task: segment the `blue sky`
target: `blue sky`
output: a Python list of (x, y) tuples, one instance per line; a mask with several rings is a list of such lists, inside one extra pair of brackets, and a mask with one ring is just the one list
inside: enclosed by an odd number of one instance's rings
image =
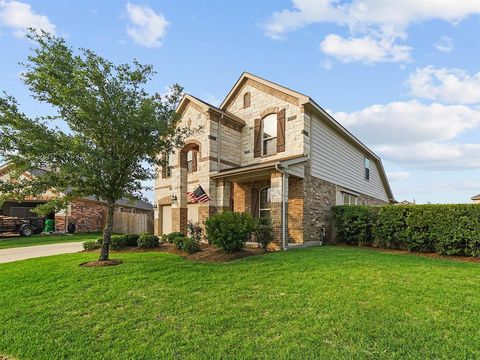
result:
[(309, 95), (363, 141), (381, 156), (397, 200), (414, 199), (418, 202), (453, 203), (470, 202), (470, 197), (480, 192), (480, 11), (480, 0), (458, 1), (452, 0), (396, 1), (364, 0), (342, 1), (322, 0), (264, 1), (260, 0), (162, 1), (20, 1), (0, 0), (0, 89), (16, 97), (27, 114), (34, 116), (48, 112), (49, 108), (34, 101), (18, 77), (22, 69), (17, 63), (26, 59), (31, 44), (23, 38), (24, 28), (28, 26), (40, 27), (65, 37), (74, 47), (88, 47), (115, 62), (130, 62), (133, 58), (153, 64), (158, 73), (149, 88), (163, 93), (169, 84), (180, 83), (190, 93), (213, 103), (219, 103), (242, 72), (248, 71)]

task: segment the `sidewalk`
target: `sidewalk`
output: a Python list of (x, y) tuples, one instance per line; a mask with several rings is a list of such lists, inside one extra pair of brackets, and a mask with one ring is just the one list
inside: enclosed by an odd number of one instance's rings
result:
[(12, 248), (0, 250), (0, 263), (6, 263), (21, 260), (48, 256), (61, 254), (74, 253), (83, 250), (82, 242), (71, 242), (67, 243), (63, 243), (44, 245), (24, 247)]

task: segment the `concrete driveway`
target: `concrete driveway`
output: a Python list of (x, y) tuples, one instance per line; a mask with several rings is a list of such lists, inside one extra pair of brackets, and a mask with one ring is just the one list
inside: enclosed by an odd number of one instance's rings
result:
[(13, 248), (5, 249), (0, 250), (0, 263), (6, 263), (21, 260), (48, 256), (61, 254), (74, 253), (83, 250), (82, 243), (84, 242), (71, 242), (67, 243), (63, 243), (43, 245), (24, 247)]

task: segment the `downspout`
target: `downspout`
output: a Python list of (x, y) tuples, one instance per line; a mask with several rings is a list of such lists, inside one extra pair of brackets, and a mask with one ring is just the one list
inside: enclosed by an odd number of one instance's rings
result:
[(286, 211), (285, 196), (285, 191), (286, 175), (285, 171), (281, 170), (281, 165), (276, 163), (275, 168), (275, 169), (282, 174), (282, 187), (281, 191), (282, 205), (282, 247), (283, 251), (288, 249), (288, 245), (286, 239)]

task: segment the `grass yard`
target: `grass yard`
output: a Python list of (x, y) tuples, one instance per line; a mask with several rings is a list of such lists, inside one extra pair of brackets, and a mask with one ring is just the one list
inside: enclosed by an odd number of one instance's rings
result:
[(154, 252), (113, 254), (125, 262), (121, 266), (101, 268), (80, 268), (78, 263), (95, 259), (98, 254), (86, 253), (64, 255), (0, 265), (0, 353), (20, 359), (84, 359), (243, 358), (408, 359), (463, 359), (480, 357), (480, 264), (381, 252), (367, 249), (329, 246), (274, 253), (222, 264), (193, 263), (173, 254)]
[(0, 234), (0, 249), (5, 249), (10, 248), (32, 246), (39, 245), (43, 245), (66, 242), (73, 242), (80, 241), (95, 240), (101, 237), (101, 232), (95, 233), (86, 233), (54, 235), (33, 235), (30, 237), (13, 236), (3, 237), (2, 238)]

